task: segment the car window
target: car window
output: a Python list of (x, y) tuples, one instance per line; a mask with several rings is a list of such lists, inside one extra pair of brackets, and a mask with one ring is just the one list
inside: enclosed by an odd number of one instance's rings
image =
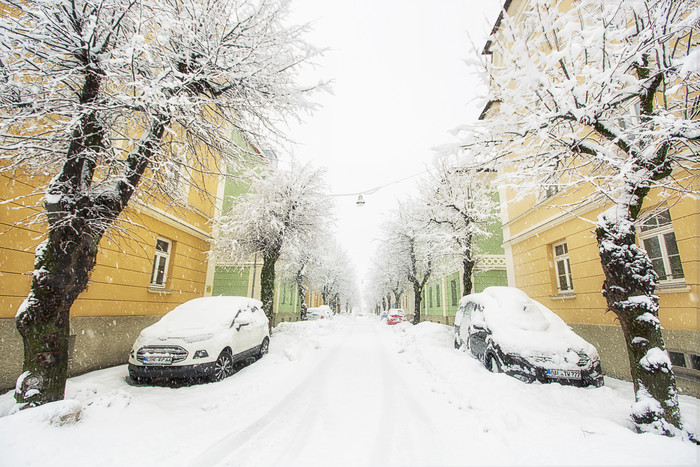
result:
[(471, 318), (473, 312), (475, 308), (475, 303), (473, 302), (468, 302), (467, 306), (466, 304), (465, 312), (467, 317)]

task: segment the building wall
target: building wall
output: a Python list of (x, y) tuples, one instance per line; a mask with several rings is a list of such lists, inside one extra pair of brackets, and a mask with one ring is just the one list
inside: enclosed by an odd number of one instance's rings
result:
[[(214, 209), (205, 198), (189, 191), (190, 210), (177, 209), (153, 199), (147, 205), (134, 200), (128, 209), (129, 222), (122, 222), (101, 240), (96, 264), (87, 288), (78, 298), (70, 310), (70, 359), (69, 370), (71, 375), (127, 362), (129, 350), (139, 331), (179, 304), (203, 295), (207, 278), (210, 219)], [(12, 175), (4, 173), (0, 175), (0, 200), (13, 200), (0, 205), (0, 348), (4, 361), (0, 369), (0, 388), (12, 388), (21, 371), (23, 354), (21, 339), (14, 325), (14, 318), (20, 305), (29, 292), (36, 246), (44, 239), (46, 228), (40, 206), (41, 196), (32, 194), (43, 180), (37, 177), (29, 178), (20, 173)], [(170, 240), (172, 244), (164, 289), (153, 289), (150, 284), (156, 241), (159, 236)], [(205, 186), (210, 190), (216, 180), (207, 180)], [(37, 222), (27, 223), (32, 218)]]

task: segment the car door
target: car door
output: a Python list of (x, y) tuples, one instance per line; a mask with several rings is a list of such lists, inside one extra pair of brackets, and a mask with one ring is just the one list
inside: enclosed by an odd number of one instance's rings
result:
[(234, 338), (235, 344), (234, 355), (238, 355), (252, 348), (257, 343), (253, 343), (256, 339), (256, 321), (249, 306), (246, 306), (239, 311), (234, 319), (232, 328), (234, 332)]
[(472, 354), (473, 355), (481, 360), (483, 360), (486, 348), (486, 340), (489, 332), (484, 318), (483, 309), (479, 304), (473, 304), (471, 315), (471, 322), (469, 328), (469, 347)]
[(460, 315), (460, 322), (458, 323), (459, 329), (459, 337), (462, 343), (469, 346), (469, 330), (471, 322), (471, 314), (474, 308), (474, 302), (468, 302), (464, 307), (460, 308), (459, 317)]
[(267, 334), (268, 322), (265, 317), (264, 312), (257, 307), (253, 306), (251, 309), (254, 318), (252, 326), (254, 331), (252, 334), (252, 346), (256, 346), (260, 345)]

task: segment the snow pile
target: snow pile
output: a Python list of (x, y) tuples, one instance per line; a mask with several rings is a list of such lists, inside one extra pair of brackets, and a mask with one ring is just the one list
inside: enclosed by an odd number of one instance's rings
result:
[(337, 330), (339, 324), (338, 319), (326, 319), (320, 320), (293, 322), (282, 322), (275, 327), (272, 334), (274, 338), (272, 342), (270, 352), (274, 354), (280, 353), (289, 360), (297, 360), (301, 359), (310, 352), (315, 350), (322, 349), (324, 340), (327, 336)]

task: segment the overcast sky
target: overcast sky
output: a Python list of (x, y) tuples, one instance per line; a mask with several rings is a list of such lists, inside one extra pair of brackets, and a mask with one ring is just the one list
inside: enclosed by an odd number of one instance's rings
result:
[(396, 201), (413, 192), (420, 177), (413, 177), (398, 183), (392, 183), (425, 171), (435, 156), (434, 147), (455, 141), (449, 132), (454, 127), (476, 120), (485, 102), (473, 100), (484, 90), (479, 90), (479, 81), (464, 61), (474, 54), (472, 42), (482, 49), (502, 5), (499, 0), (292, 0), (293, 19), (296, 23), (311, 22), (313, 30), (306, 36), (309, 43), (329, 50), (317, 61), (321, 66), (313, 72), (320, 78), (333, 80), (333, 94), (318, 95), (316, 99), (323, 107), (301, 125), (292, 127), (290, 136), (298, 142), (294, 157), (328, 168), (328, 184), (335, 194), (360, 192), (379, 186), (391, 184), (366, 197), (366, 206), (356, 207), (356, 197), (336, 197), (337, 239), (349, 252), (362, 276), (369, 266), (384, 215), (396, 205)]

